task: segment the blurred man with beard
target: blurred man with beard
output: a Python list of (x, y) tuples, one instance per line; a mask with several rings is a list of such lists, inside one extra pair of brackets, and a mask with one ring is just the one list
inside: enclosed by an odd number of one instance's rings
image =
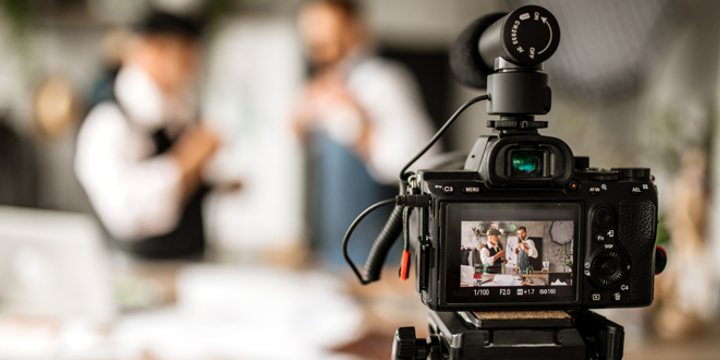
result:
[[(430, 120), (426, 113), (418, 87), (407, 69), (398, 64), (376, 57), (370, 50), (369, 34), (356, 3), (344, 0), (318, 0), (306, 3), (300, 10), (298, 22), (311, 67), (311, 74), (295, 112), (294, 121), (295, 131), (309, 146), (317, 157), (311, 177), (315, 183), (315, 217), (317, 221), (316, 240), (333, 262), (342, 263), (340, 245), (343, 234), (354, 218), (368, 206), (375, 202), (395, 195), (397, 191), (386, 185), (396, 185), (399, 171), (427, 142), (433, 134)], [(369, 218), (356, 233), (357, 239), (350, 244), (350, 252), (365, 256), (387, 217), (386, 213)]]
[(515, 247), (514, 251), (518, 256), (518, 262), (517, 264), (519, 272), (524, 275), (530, 273), (532, 269), (531, 260), (529, 259), (537, 259), (538, 253), (534, 241), (527, 238), (528, 235), (526, 227), (522, 226), (517, 229), (518, 243)]

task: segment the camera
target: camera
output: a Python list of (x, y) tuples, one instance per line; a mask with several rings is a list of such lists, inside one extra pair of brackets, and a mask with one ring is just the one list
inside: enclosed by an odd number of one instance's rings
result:
[(421, 170), (412, 180), (407, 190), (429, 196), (431, 205), (413, 211), (409, 236), (415, 256), (416, 292), (424, 304), (436, 311), (468, 311), (523, 308), (552, 309), (625, 307), (648, 306), (653, 301), (655, 243), (657, 224), (657, 192), (648, 168), (625, 168), (602, 170), (589, 168), (587, 157), (574, 157), (568, 146), (560, 140), (545, 136), (507, 133), (480, 137), (462, 170)]
[[(381, 269), (390, 248), (402, 232), (404, 245), (400, 277), (407, 280), (410, 267), (415, 269), (416, 296), (429, 308), (429, 339), (415, 339), (414, 328), (400, 328), (395, 334), (393, 359), (529, 358), (538, 359), (622, 359), (624, 333), (622, 327), (588, 310), (596, 308), (622, 308), (648, 306), (653, 302), (654, 277), (664, 269), (667, 259), (665, 251), (657, 247), (658, 196), (650, 168), (592, 168), (588, 157), (576, 156), (564, 141), (538, 133), (549, 124), (534, 117), (550, 112), (552, 95), (542, 64), (558, 49), (561, 28), (552, 13), (540, 6), (524, 6), (511, 12), (486, 15), (475, 21), (460, 35), (450, 54), (450, 68), (457, 79), (468, 86), (487, 89), (487, 94), (466, 102), (411, 161), (399, 173), (400, 195), (371, 206), (353, 222), (343, 240), (344, 257), (363, 285), (379, 280)], [(494, 134), (480, 136), (461, 165), (407, 172), (408, 168), (430, 148), (467, 107), (487, 99), (487, 113), (499, 117), (486, 123)], [(347, 242), (358, 223), (369, 213), (384, 205), (396, 205), (390, 218), (372, 248), (362, 276), (347, 254)]]

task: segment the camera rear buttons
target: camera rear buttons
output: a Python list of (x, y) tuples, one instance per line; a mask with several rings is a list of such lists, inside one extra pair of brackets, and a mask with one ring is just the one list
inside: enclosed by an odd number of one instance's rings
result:
[(581, 189), (580, 182), (576, 180), (571, 180), (567, 185), (567, 189), (568, 193), (572, 194), (576, 194), (580, 192)]
[(600, 232), (595, 235), (595, 240), (600, 243), (604, 243), (606, 239), (607, 240), (612, 240), (615, 236), (614, 230), (611, 229), (606, 232)]
[[(624, 180), (629, 181), (637, 181), (639, 182), (652, 180), (650, 169), (646, 168), (618, 168), (616, 169), (621, 174)], [(641, 184), (639, 185), (634, 185), (630, 187), (630, 191), (632, 195), (640, 195), (644, 191), (649, 189), (649, 184)]]
[(453, 193), (454, 191), (454, 187), (451, 185), (443, 185), (438, 184), (434, 185), (435, 190), (436, 189), (440, 189), (444, 194), (449, 195)]
[(606, 191), (609, 189), (608, 188), (607, 184), (603, 183), (601, 185), (597, 186), (593, 186), (589, 188), (589, 193), (594, 196), (600, 194), (601, 191)]
[(601, 301), (602, 299), (602, 297), (600, 293), (595, 292), (591, 294), (591, 300), (595, 302)]
[(594, 218), (595, 222), (598, 226), (603, 227), (608, 227), (613, 224), (614, 218), (614, 213), (609, 207), (603, 207), (595, 211)]
[(632, 186), (631, 189), (631, 193), (636, 196), (641, 194), (644, 190), (649, 190), (649, 185), (647, 184), (642, 184), (638, 186)]
[(620, 292), (616, 292), (612, 294), (612, 299), (615, 301), (621, 301), (622, 299), (622, 294)]

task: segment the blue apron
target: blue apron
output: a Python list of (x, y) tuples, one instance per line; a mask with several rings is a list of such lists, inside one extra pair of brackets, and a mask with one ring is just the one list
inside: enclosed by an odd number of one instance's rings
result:
[[(370, 205), (397, 195), (397, 190), (385, 185), (380, 184), (374, 180), (363, 163), (349, 150), (320, 131), (312, 131), (312, 168), (311, 181), (314, 200), (311, 206), (314, 217), (314, 242), (324, 261), (332, 265), (344, 267), (346, 263), (342, 255), (342, 240), (346, 231), (354, 219)], [(393, 207), (385, 206), (366, 217), (353, 234), (348, 249), (349, 255), (356, 263), (364, 264), (374, 241), (381, 231)], [(401, 249), (401, 241), (397, 241), (388, 257), (388, 262), (397, 263)]]
[(527, 252), (522, 249), (519, 249), (518, 254), (518, 268), (520, 272), (520, 274), (528, 274), (531, 266), (529, 256)]

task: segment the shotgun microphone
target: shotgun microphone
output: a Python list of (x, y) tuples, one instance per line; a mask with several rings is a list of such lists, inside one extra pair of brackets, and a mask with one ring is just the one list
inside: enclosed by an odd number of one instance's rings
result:
[[(508, 14), (502, 13), (489, 14), (478, 19), (465, 29), (450, 50), (450, 67), (455, 78), (460, 82), (468, 86), (483, 89), (487, 87), (487, 76), (498, 70), (498, 58), (522, 68), (540, 67), (542, 63), (553, 55), (559, 45), (560, 35), (559, 25), (555, 17), (547, 10), (538, 6), (524, 6)], [(506, 65), (503, 70), (512, 71)]]

